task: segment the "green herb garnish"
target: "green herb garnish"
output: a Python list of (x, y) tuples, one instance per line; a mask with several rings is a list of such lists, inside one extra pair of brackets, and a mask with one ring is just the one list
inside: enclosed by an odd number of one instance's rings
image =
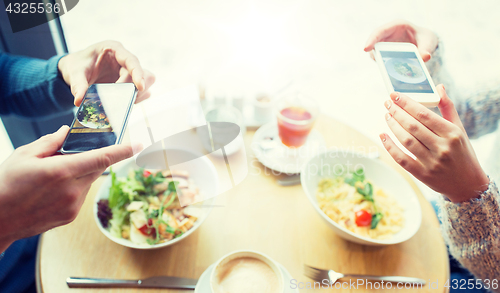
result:
[(375, 229), (382, 218), (383, 217), (382, 213), (376, 212), (378, 213), (375, 213), (372, 217), (371, 225), (371, 229)]
[(356, 182), (363, 182), (365, 181), (365, 177), (363, 169), (359, 168), (361, 169), (357, 169), (355, 172), (351, 173), (347, 173), (349, 174), (344, 178), (344, 182), (352, 186), (355, 186)]
[(165, 231), (168, 233), (173, 234), (175, 234), (176, 229), (168, 225), (167, 226), (167, 227)]
[(372, 184), (368, 182), (368, 183), (365, 184), (363, 188), (357, 187), (356, 188), (357, 192), (363, 196), (364, 198), (364, 200), (374, 202), (373, 195), (373, 188)]

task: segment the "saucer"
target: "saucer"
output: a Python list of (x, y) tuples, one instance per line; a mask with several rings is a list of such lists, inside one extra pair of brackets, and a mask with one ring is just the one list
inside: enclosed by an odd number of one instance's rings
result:
[[(210, 277), (215, 265), (216, 264), (213, 264), (207, 268), (202, 274), (199, 279), (196, 286), (194, 293), (212, 293), (210, 286)], [(285, 282), (284, 291), (284, 293), (299, 293), (298, 289), (292, 289), (290, 286), (290, 282), (293, 278), (287, 270), (280, 264), (278, 264), (280, 268), (282, 271)]]
[(253, 138), (251, 147), (258, 160), (265, 166), (280, 173), (291, 174), (299, 174), (302, 166), (309, 161), (308, 160), (327, 148), (322, 136), (317, 130), (312, 129), (305, 144), (299, 148), (289, 148), (282, 144), (279, 137), (277, 122), (272, 122), (264, 125), (257, 130)]

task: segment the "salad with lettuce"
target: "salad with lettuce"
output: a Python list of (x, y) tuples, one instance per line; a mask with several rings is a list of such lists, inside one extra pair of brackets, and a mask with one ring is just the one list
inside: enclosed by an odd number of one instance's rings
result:
[(107, 229), (113, 237), (127, 239), (136, 244), (148, 244), (153, 245), (166, 242), (181, 236), (193, 227), (200, 215), (200, 209), (189, 206), (181, 207), (181, 198), (183, 205), (199, 201), (199, 190), (189, 176), (188, 172), (180, 171), (160, 171), (154, 172), (142, 169), (131, 169), (127, 177), (119, 178), (111, 171), (111, 185), (108, 199), (101, 199), (98, 203), (98, 217), (103, 228)]

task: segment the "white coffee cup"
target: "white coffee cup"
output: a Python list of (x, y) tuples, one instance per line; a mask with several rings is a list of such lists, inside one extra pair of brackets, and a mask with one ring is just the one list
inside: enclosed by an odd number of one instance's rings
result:
[[(239, 251), (232, 252), (224, 256), (216, 262), (216, 263), (210, 277), (210, 281), (211, 291), (214, 293), (221, 293), (221, 288), (220, 284), (223, 280), (220, 280), (220, 275), (223, 271), (224, 266), (228, 265), (231, 261), (239, 259), (243, 261), (250, 259), (254, 259), (262, 262), (269, 267), (276, 277), (276, 285), (273, 292), (280, 293), (284, 293), (284, 277), (282, 272), (278, 264), (273, 260), (264, 254), (255, 251), (249, 250), (241, 250)], [(253, 285), (255, 284), (246, 284), (242, 281), (241, 286)], [(243, 289), (239, 290), (242, 291)]]

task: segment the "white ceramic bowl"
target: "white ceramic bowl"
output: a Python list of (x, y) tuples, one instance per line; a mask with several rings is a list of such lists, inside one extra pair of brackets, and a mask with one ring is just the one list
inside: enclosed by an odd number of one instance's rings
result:
[[(315, 156), (311, 159), (303, 166), (300, 177), (302, 186), (309, 200), (317, 212), (330, 228), (341, 237), (345, 239), (356, 243), (368, 245), (378, 246), (395, 244), (403, 242), (411, 238), (418, 230), (421, 224), (421, 208), (417, 196), (412, 188), (406, 180), (395, 170), (377, 159), (368, 158), (357, 153), (339, 150), (329, 150)], [(366, 178), (385, 191), (397, 201), (404, 210), (405, 223), (402, 230), (389, 239), (383, 240), (377, 240), (361, 236), (350, 231), (340, 226), (332, 220), (319, 208), (316, 197), (317, 185), (319, 181), (323, 176), (318, 169), (326, 167), (341, 168), (341, 166), (349, 166), (350, 170), (353, 171), (360, 167), (364, 168)]]
[[(114, 242), (127, 247), (138, 249), (153, 249), (160, 248), (172, 245), (188, 237), (205, 221), (212, 209), (216, 198), (212, 196), (217, 195), (218, 185), (217, 172), (212, 162), (205, 157), (201, 157), (197, 160), (197, 164), (186, 164), (188, 169), (183, 169), (183, 171), (188, 171), (198, 188), (209, 198), (209, 199), (202, 202), (203, 215), (199, 218), (197, 220), (192, 228), (179, 237), (171, 240), (167, 242), (153, 245), (145, 244), (137, 244), (127, 239), (119, 238), (112, 236), (109, 231), (103, 228), (97, 216), (97, 202), (102, 199), (107, 199), (109, 196), (109, 190), (111, 186), (111, 176), (107, 177), (101, 186), (94, 199), (94, 218), (99, 229), (104, 235)], [(113, 171), (117, 174), (117, 178), (122, 177), (126, 177), (130, 169), (139, 169), (132, 158), (126, 163), (119, 168)], [(182, 150), (177, 150), (175, 151), (186, 152)]]

